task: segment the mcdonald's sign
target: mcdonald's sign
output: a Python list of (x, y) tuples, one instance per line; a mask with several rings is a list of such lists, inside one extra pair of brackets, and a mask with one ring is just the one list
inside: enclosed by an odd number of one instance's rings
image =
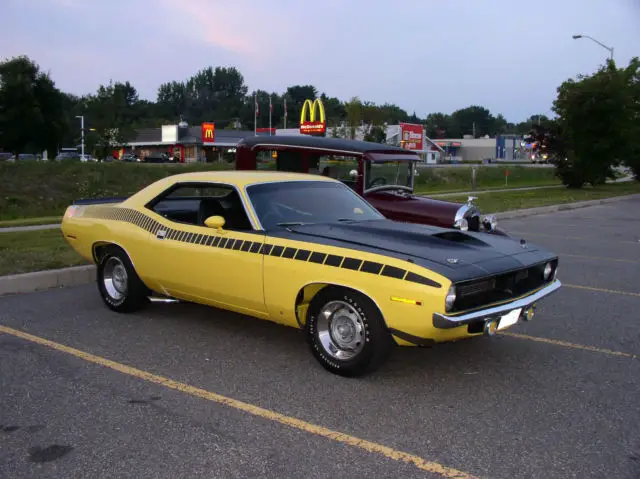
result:
[(215, 123), (202, 123), (201, 129), (202, 143), (213, 143), (215, 140)]
[[(311, 100), (307, 99), (304, 103), (302, 108), (300, 120), (300, 133), (312, 135), (324, 135), (326, 132), (326, 119), (324, 105), (320, 99)], [(309, 112), (308, 119), (307, 118), (307, 112)]]

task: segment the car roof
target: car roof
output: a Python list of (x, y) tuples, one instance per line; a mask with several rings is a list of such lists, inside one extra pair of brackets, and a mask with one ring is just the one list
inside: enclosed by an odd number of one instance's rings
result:
[(339, 181), (329, 177), (313, 174), (286, 172), (263, 170), (222, 170), (218, 171), (211, 171), (182, 173), (170, 176), (166, 178), (170, 183), (187, 182), (223, 182), (232, 184), (241, 187), (257, 183), (269, 183), (287, 181), (320, 181), (337, 182)]
[(238, 147), (243, 145), (252, 148), (259, 146), (283, 146), (318, 149), (330, 151), (331, 150), (359, 154), (378, 152), (379, 153), (390, 153), (419, 156), (414, 152), (410, 150), (396, 146), (379, 143), (348, 139), (323, 137), (307, 135), (280, 135), (266, 136), (260, 135), (258, 136), (247, 136), (240, 140)]

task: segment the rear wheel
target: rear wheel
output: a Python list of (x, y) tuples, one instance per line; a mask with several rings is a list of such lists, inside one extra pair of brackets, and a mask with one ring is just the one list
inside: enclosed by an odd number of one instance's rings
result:
[(111, 246), (101, 255), (97, 270), (97, 282), (100, 295), (107, 306), (114, 311), (123, 313), (136, 311), (144, 307), (148, 302), (149, 291), (138, 276), (131, 262), (125, 252), (119, 248)]
[(394, 344), (391, 334), (387, 330), (383, 317), (373, 302), (362, 294), (345, 288), (327, 287), (319, 292), (310, 302), (305, 330), (314, 357), (329, 371), (339, 375), (351, 377), (364, 375), (375, 371), (387, 360), (393, 350)]

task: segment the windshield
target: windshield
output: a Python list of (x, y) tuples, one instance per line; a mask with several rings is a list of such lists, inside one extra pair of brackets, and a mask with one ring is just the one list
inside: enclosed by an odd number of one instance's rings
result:
[(414, 162), (410, 161), (365, 161), (365, 190), (383, 187), (391, 188), (399, 186), (412, 189), (413, 185), (413, 174)]
[(286, 182), (265, 183), (249, 186), (247, 192), (249, 198), (264, 229), (268, 230), (276, 228), (302, 224), (376, 220), (384, 218), (381, 214), (362, 199), (348, 187), (341, 183), (325, 181), (294, 181)]

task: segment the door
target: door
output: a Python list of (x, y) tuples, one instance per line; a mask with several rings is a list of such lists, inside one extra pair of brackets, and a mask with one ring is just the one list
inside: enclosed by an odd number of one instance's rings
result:
[[(254, 229), (238, 192), (233, 185), (207, 183), (180, 183), (172, 187), (149, 205), (155, 214), (164, 217), (168, 228), (160, 229), (155, 236), (150, 238), (152, 253), (157, 260), (150, 267), (150, 275), (155, 278), (165, 294), (179, 298), (201, 302), (254, 315), (263, 316), (266, 311), (263, 290), (263, 262), (260, 250), (264, 240), (264, 234)], [(221, 230), (207, 227), (204, 222), (209, 217), (218, 215), (225, 219), (225, 224)]]

